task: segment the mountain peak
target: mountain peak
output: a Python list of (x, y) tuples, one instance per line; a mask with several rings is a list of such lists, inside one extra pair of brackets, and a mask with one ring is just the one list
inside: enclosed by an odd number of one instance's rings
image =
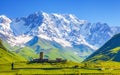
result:
[(0, 23), (6, 23), (7, 24), (11, 23), (11, 21), (8, 17), (4, 15), (0, 15)]
[[(35, 37), (33, 36), (40, 36), (41, 38), (45, 37), (43, 38), (47, 40), (52, 40), (57, 42), (62, 45), (66, 45), (71, 46), (73, 44), (82, 44), (86, 45), (90, 47), (95, 47), (93, 46), (99, 47), (105, 43), (108, 39), (112, 37), (113, 33), (111, 29), (106, 23), (102, 23), (100, 22), (92, 24), (93, 23), (89, 23), (85, 20), (82, 20), (78, 19), (75, 15), (71, 14), (63, 14), (53, 13), (49, 14), (45, 12), (41, 11), (40, 11), (29, 15), (26, 17), (17, 18), (12, 20), (12, 21), (4, 15), (0, 15), (1, 21), (2, 22), (6, 23), (4, 25), (8, 25), (7, 27), (2, 28), (4, 32), (9, 34), (9, 32), (5, 30), (7, 30), (12, 31), (11, 35), (15, 36), (15, 37), (23, 35)], [(80, 41), (82, 40), (85, 40), (85, 42)], [(54, 39), (56, 38), (60, 40), (58, 40)], [(6, 28), (9, 27), (8, 29)], [(118, 28), (116, 31), (117, 32)], [(3, 27), (3, 24), (2, 26)], [(63, 42), (64, 41), (66, 42)]]
[(4, 15), (0, 15), (0, 32), (3, 34), (7, 34), (8, 36), (10, 32), (12, 32), (11, 28), (10, 27), (10, 23), (12, 22), (8, 17)]

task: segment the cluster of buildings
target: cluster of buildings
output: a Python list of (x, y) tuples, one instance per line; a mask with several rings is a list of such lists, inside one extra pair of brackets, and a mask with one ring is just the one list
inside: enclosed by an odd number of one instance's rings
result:
[(44, 59), (44, 53), (42, 52), (40, 52), (39, 57), (38, 59), (32, 59), (34, 60), (30, 62), (37, 63), (45, 63), (43, 62), (51, 63), (57, 63), (62, 62), (66, 62), (68, 60), (64, 60), (61, 58), (56, 58), (56, 60), (54, 60)]

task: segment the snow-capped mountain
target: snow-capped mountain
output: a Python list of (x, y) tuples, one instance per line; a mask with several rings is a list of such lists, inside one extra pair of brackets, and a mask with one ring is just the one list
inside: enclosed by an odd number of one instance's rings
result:
[(0, 18), (0, 33), (4, 35), (10, 35), (8, 34), (12, 33), (12, 31), (10, 27), (11, 20), (5, 16), (3, 15), (1, 15)]
[(24, 34), (17, 36), (15, 36), (13, 30), (11, 28), (11, 24), (12, 20), (11, 20), (7, 17), (5, 15), (1, 15), (0, 18), (0, 38), (1, 38), (9, 43), (10, 43), (11, 46), (16, 46), (14, 45), (19, 46), (23, 46), (23, 44), (27, 42), (31, 39), (33, 38), (29, 37), (27, 36), (29, 35), (24, 35)]
[(111, 29), (113, 33), (114, 34), (118, 34), (120, 31), (120, 27), (118, 26), (114, 26), (116, 27), (111, 27)]
[[(111, 27), (105, 23), (99, 23), (101, 22), (95, 23), (91, 23), (85, 20), (81, 20), (79, 19), (75, 16), (71, 14), (55, 14), (57, 13), (48, 14), (44, 12), (36, 12), (26, 17), (22, 17), (13, 19), (10, 19), (3, 15), (0, 16), (0, 37), (7, 41), (13, 46), (17, 45), (18, 46), (23, 46), (32, 39), (36, 36), (40, 38), (45, 40), (54, 41), (64, 47), (69, 47), (74, 48), (76, 45), (78, 49), (79, 49), (81, 44), (82, 46), (83, 51), (85, 47), (90, 47), (86, 49), (92, 48), (91, 49), (95, 50), (101, 46), (115, 34), (120, 32), (119, 27)], [(80, 54), (82, 53), (77, 52)], [(89, 52), (89, 50), (86, 51)], [(82, 52), (81, 50), (80, 52)]]
[[(115, 34), (119, 32), (120, 32), (120, 31), (116, 31), (112, 30), (112, 27), (111, 27), (105, 23), (101, 23), (99, 22), (97, 23), (92, 23), (94, 24), (89, 23), (82, 26), (81, 31), (82, 32), (81, 35), (83, 35), (85, 39), (88, 43), (97, 47), (100, 47), (101, 46), (107, 41)], [(115, 29), (117, 29), (116, 27)]]
[[(101, 46), (109, 39), (115, 34), (119, 32), (120, 31), (115, 30), (115, 29), (119, 28), (117, 27), (113, 30), (113, 27), (111, 27), (105, 23), (99, 23), (101, 22), (95, 23), (90, 23), (85, 20), (80, 20), (75, 16), (71, 14), (58, 14), (54, 13), (52, 14), (48, 14), (44, 12), (36, 12), (26, 17), (18, 18), (14, 19), (11, 24), (11, 28), (16, 36), (21, 35), (25, 35), (36, 36), (36, 35), (44, 39), (51, 40), (53, 40), (59, 43), (64, 46), (72, 46), (72, 44), (84, 44), (89, 46), (93, 48), (94, 48), (93, 46), (99, 47)], [(20, 29), (22, 30), (19, 30)]]
[[(80, 33), (80, 29), (82, 25), (86, 23), (86, 21), (82, 20), (80, 20), (73, 15), (69, 14), (70, 15), (58, 14), (49, 14), (42, 12), (37, 12), (33, 14), (32, 14), (27, 17), (14, 19), (12, 23), (11, 24), (11, 28), (16, 36), (24, 34), (24, 35), (35, 36), (39, 36), (39, 37), (44, 39), (51, 40), (55, 41), (65, 47), (67, 46), (72, 47), (72, 44), (84, 44), (92, 48), (95, 48), (87, 42), (86, 41), (82, 36)], [(19, 30), (20, 29), (22, 30)]]

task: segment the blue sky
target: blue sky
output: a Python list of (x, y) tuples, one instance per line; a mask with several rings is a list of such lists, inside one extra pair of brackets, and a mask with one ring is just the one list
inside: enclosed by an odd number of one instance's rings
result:
[(88, 21), (93, 23), (96, 22), (103, 22), (107, 23), (112, 26), (120, 26), (120, 0), (0, 0), (0, 15), (4, 14), (5, 15), (6, 15), (11, 18), (14, 18), (22, 16), (26, 16), (34, 12), (39, 11), (43, 11), (49, 13), (57, 13), (68, 14), (72, 14), (76, 15), (79, 19), (85, 20), (89, 20)]

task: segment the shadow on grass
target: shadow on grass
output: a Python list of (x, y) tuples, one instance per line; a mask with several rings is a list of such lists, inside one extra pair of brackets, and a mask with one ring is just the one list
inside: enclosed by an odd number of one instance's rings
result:
[(23, 70), (27, 69), (31, 70), (29, 69), (35, 69), (48, 70), (55, 70), (64, 69), (62, 68), (14, 68), (13, 70), (25, 69)]
[(80, 68), (76, 68), (68, 67), (70, 68), (66, 67), (68, 68), (64, 67), (66, 68), (14, 68), (13, 70), (26, 69), (35, 69), (48, 70), (55, 70), (68, 69), (82, 69)]

